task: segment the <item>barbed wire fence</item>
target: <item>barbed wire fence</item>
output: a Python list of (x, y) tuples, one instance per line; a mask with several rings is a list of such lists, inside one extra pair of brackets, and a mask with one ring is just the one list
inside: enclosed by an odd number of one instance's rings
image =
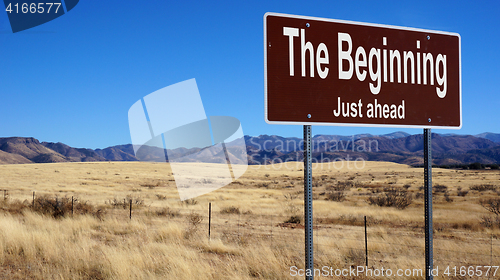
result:
[[(142, 205), (137, 201), (133, 202), (134, 197), (118, 200), (119, 206), (108, 205), (108, 214), (133, 220), (136, 211), (143, 211), (146, 215), (167, 217), (165, 221), (171, 220), (183, 224), (187, 227), (192, 225), (193, 221), (185, 218), (195, 215), (199, 217), (196, 226), (202, 231), (206, 231), (207, 239), (217, 239), (244, 244), (252, 241), (267, 242), (272, 249), (278, 244), (304, 244), (304, 227), (299, 223), (292, 223), (286, 222), (290, 215), (261, 213), (257, 211), (242, 212), (238, 210), (230, 211), (219, 207), (214, 202), (207, 204), (205, 209), (194, 209), (188, 204), (177, 207), (167, 207), (170, 212), (165, 213), (163, 207), (150, 207), (146, 205)], [(407, 254), (409, 249), (422, 252), (420, 257), (424, 262), (424, 233), (422, 229), (400, 227), (396, 229), (388, 229), (376, 224), (371, 224), (369, 219), (366, 227), (360, 222), (342, 223), (318, 223), (318, 216), (314, 221), (314, 241), (315, 257), (326, 255), (330, 252), (344, 250), (354, 256), (349, 260), (361, 265), (373, 266)], [(449, 229), (448, 234), (435, 234), (434, 239), (434, 258), (435, 264), (489, 266), (500, 265), (500, 240), (498, 235), (482, 233), (483, 237), (471, 236), (473, 231), (464, 231), (456, 229)], [(4, 201), (10, 201), (16, 199), (28, 205), (33, 204), (38, 197), (47, 196), (58, 196), (51, 192), (16, 190), (1, 190)], [(303, 258), (304, 254), (303, 250), (299, 250), (296, 257)], [(77, 195), (72, 195), (71, 202), (78, 200)], [(462, 248), (475, 248), (472, 252)], [(193, 204), (200, 208), (205, 208), (205, 206)]]

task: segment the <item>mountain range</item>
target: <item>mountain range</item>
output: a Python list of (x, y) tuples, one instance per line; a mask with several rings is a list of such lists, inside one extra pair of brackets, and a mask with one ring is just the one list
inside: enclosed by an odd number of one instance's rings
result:
[[(387, 161), (420, 166), (423, 162), (423, 134), (410, 135), (404, 132), (395, 132), (389, 134), (381, 135), (361, 134), (349, 136), (329, 135), (315, 135), (312, 139), (313, 158), (317, 161), (332, 161), (342, 159), (360, 159), (374, 161)], [(131, 144), (120, 145), (99, 149), (75, 148), (62, 143), (43, 142), (31, 137), (8, 137), (0, 139), (0, 164), (46, 163), (57, 162), (123, 161), (138, 161)], [(468, 164), (478, 162), (485, 164), (500, 163), (500, 134), (492, 133), (482, 133), (477, 135), (432, 134), (432, 149), (433, 163), (439, 165)], [(273, 135), (245, 136), (246, 149), (249, 164), (260, 164), (277, 163), (287, 161), (303, 161), (302, 147), (303, 143), (301, 138), (293, 137), (284, 137)], [(190, 149), (181, 148), (168, 152), (186, 156), (188, 161), (198, 161), (213, 162), (214, 155), (206, 152), (196, 153), (203, 149), (197, 148)], [(141, 157), (142, 160), (153, 161), (163, 161), (166, 153), (163, 149), (152, 147), (146, 147), (145, 153), (148, 157)], [(230, 152), (236, 153), (243, 152), (233, 147)], [(228, 148), (232, 143), (227, 143)]]

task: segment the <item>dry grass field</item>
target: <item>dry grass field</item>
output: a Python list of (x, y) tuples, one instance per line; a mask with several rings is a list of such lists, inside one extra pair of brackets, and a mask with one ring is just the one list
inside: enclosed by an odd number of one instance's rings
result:
[[(231, 184), (216, 191), (181, 203), (168, 164), (136, 162), (99, 162), (95, 163), (68, 163), (0, 165), (0, 190), (6, 190), (4, 199), (0, 199), (0, 279), (303, 279), (291, 275), (290, 267), (304, 268), (304, 235), (302, 214), (303, 196), (303, 163), (260, 166), (249, 166), (246, 174)], [(345, 162), (333, 164), (313, 164), (315, 267), (321, 268), (325, 266), (342, 269), (365, 264), (364, 215), (368, 223), (368, 267), (374, 269), (421, 269), (424, 264), (423, 169), (387, 162)], [(500, 265), (500, 219), (479, 203), (500, 198), (500, 172), (496, 170), (455, 170), (434, 168), (433, 173), (434, 195), (434, 261), (440, 270), (438, 279), (466, 279), (460, 276), (443, 276), (445, 267)], [(211, 235), (208, 239), (208, 203), (212, 206)], [(358, 276), (343, 279), (381, 279), (385, 277)], [(75, 198), (73, 215), (70, 209), (71, 197)], [(397, 279), (423, 279), (417, 275)], [(339, 277), (316, 277), (316, 279), (335, 279)], [(132, 219), (128, 217), (132, 199)], [(489, 279), (499, 279), (499, 272)]]

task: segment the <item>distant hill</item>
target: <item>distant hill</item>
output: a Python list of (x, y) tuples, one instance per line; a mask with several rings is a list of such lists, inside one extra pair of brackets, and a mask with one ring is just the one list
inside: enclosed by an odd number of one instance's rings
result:
[(464, 161), (473, 162), (482, 162), (486, 161), (486, 159), (492, 159), (498, 163), (500, 163), (500, 145), (491, 148), (471, 150), (466, 153), (467, 158), (468, 157), (472, 157), (477, 156), (479, 160), (466, 160)]
[[(409, 135), (395, 133), (387, 135), (375, 136), (367, 134), (362, 136), (315, 135), (312, 139), (314, 161), (322, 162), (343, 159), (360, 159), (374, 161), (387, 161), (413, 165), (423, 165), (423, 134)], [(488, 164), (500, 162), (496, 154), (499, 144), (487, 139), (468, 135), (455, 135), (443, 136), (439, 134), (432, 134), (432, 149), (433, 163), (438, 165), (467, 164), (477, 162)], [(301, 138), (285, 138), (278, 136), (261, 135), (257, 137), (245, 136), (250, 163), (257, 164), (295, 160), (303, 160)]]
[(31, 163), (33, 162), (24, 157), (20, 155), (16, 154), (10, 153), (0, 150), (0, 164), (16, 164)]
[(8, 138), (0, 138), (0, 150), (11, 154), (18, 155), (23, 157), (27, 160), (31, 162), (39, 163), (50, 162), (62, 162), (67, 161), (64, 156), (58, 153), (51, 149), (46, 147), (40, 143), (37, 139), (30, 137), (31, 138), (17, 137), (10, 137)]
[(60, 142), (56, 143), (46, 142), (42, 142), (41, 144), (46, 147), (56, 152), (65, 157), (66, 161), (70, 161), (74, 162), (79, 161), (85, 162), (90, 161), (102, 161), (107, 160), (101, 156), (95, 151), (91, 149), (79, 148), (74, 148)]
[(487, 133), (482, 133), (474, 136), (481, 138), (484, 138), (492, 141), (498, 143), (500, 143), (500, 134), (496, 133), (495, 133), (485, 132)]
[[(448, 136), (444, 137), (438, 134), (432, 134), (432, 153), (464, 153), (470, 150), (490, 148), (498, 145), (497, 144), (489, 140), (468, 135), (464, 135)], [(376, 140), (378, 143), (378, 150), (384, 152), (406, 152), (408, 153), (423, 152), (423, 134), (417, 134), (401, 138), (389, 139), (383, 137), (371, 138), (363, 138), (364, 141)]]
[[(342, 159), (360, 159), (374, 161), (387, 161), (420, 166), (423, 162), (423, 134), (410, 135), (403, 132), (395, 132), (383, 135), (359, 134), (350, 136), (330, 135), (315, 135), (312, 139), (314, 160), (318, 162), (332, 161)], [(100, 149), (75, 148), (62, 143), (40, 142), (36, 139), (31, 137), (9, 137), (0, 139), (0, 164), (44, 163), (57, 162), (121, 161), (146, 161), (161, 162), (166, 159), (165, 150), (160, 148), (143, 146), (136, 157), (132, 144), (119, 145)], [(433, 163), (440, 165), (467, 164), (478, 162), (485, 164), (500, 163), (500, 141), (494, 142), (500, 134), (490, 133), (484, 133), (478, 135), (432, 134), (432, 149)], [(293, 137), (284, 137), (273, 135), (261, 135), (256, 137), (244, 136), (249, 164), (260, 164), (284, 161), (303, 161), (302, 147), (303, 143), (301, 138)], [(195, 161), (216, 162), (219, 155), (212, 154), (209, 150), (200, 148), (181, 148), (169, 151), (170, 156), (182, 157), (184, 161)], [(244, 150), (239, 150), (231, 143), (227, 143), (229, 157), (234, 159), (233, 154), (242, 154)]]
[(402, 138), (410, 136), (410, 134), (407, 134), (409, 133), (398, 131), (400, 132), (396, 132), (388, 134), (381, 135), (381, 136), (386, 138), (393, 139)]
[(103, 149), (97, 149), (96, 148), (95, 153), (106, 160), (115, 161), (137, 161), (138, 159), (134, 156), (134, 152), (133, 147), (130, 143), (126, 145), (121, 145), (110, 147)]

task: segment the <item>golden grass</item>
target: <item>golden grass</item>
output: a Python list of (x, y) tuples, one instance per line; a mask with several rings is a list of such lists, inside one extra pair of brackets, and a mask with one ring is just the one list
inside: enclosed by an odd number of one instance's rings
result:
[[(244, 176), (228, 186), (196, 198), (192, 203), (181, 203), (168, 164), (127, 162), (101, 162), (97, 163), (70, 163), (7, 165), (0, 165), (0, 189), (8, 190), (8, 199), (0, 203), (1, 209), (7, 210), (26, 201), (21, 215), (0, 211), (0, 278), (7, 279), (296, 279), (290, 275), (290, 266), (304, 267), (303, 232), (302, 226), (283, 224), (291, 215), (302, 215), (303, 195), (303, 164), (297, 163), (268, 166), (250, 166)], [(342, 268), (364, 264), (364, 238), (363, 217), (368, 216), (369, 266), (376, 268), (423, 268), (423, 199), (417, 198), (405, 210), (369, 205), (367, 199), (388, 186), (399, 188), (410, 184), (408, 191), (414, 195), (424, 192), (418, 188), (423, 185), (423, 169), (392, 163), (378, 162), (352, 163), (344, 162), (344, 166), (330, 164), (314, 164), (315, 265)], [(443, 193), (434, 194), (435, 264), (440, 265), (498, 265), (500, 260), (499, 228), (487, 228), (480, 224), (482, 216), (490, 215), (478, 202), (481, 198), (499, 197), (495, 191), (471, 191), (464, 197), (458, 195), (458, 190), (467, 190), (475, 184), (492, 184), (500, 187), (500, 172), (492, 170), (478, 171), (433, 169), (433, 184), (444, 184), (454, 202), (446, 202)], [(39, 196), (77, 197), (81, 201), (88, 201), (93, 207), (93, 214), (70, 216), (56, 219), (29, 211), (33, 191)], [(346, 192), (345, 202), (325, 201), (325, 193), (342, 181), (351, 181), (357, 184)], [(133, 204), (133, 219), (128, 220), (128, 208), (114, 203), (130, 199), (141, 203)], [(211, 241), (207, 237), (208, 203), (212, 203), (212, 228)], [(192, 215), (199, 215), (201, 221), (193, 222)]]

